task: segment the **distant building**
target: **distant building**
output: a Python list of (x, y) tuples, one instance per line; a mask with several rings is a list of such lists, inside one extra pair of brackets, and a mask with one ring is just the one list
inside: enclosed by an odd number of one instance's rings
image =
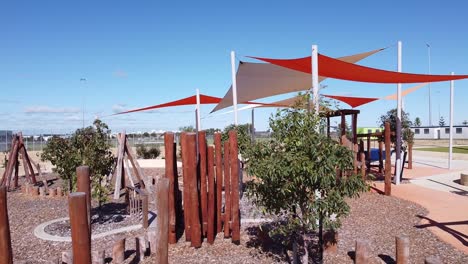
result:
[(10, 149), (11, 145), (12, 138), (13, 136), (13, 132), (10, 130), (0, 130), (0, 151), (6, 151)]
[(382, 132), (383, 130), (383, 128), (377, 127), (358, 127), (357, 130), (357, 134), (362, 134), (375, 133)]
[[(422, 126), (418, 127), (411, 127), (411, 129), (414, 133), (414, 139), (449, 139), (450, 134), (450, 130), (449, 126)], [(453, 130), (452, 134), (454, 139), (468, 139), (468, 126), (464, 125), (457, 125), (453, 126)]]

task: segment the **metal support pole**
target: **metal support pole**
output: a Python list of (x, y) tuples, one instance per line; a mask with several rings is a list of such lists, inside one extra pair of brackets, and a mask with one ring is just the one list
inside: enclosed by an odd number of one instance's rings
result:
[[(451, 163), (453, 156), (453, 114), (454, 96), (454, 80), (450, 81), (450, 114), (449, 133), (450, 131), (449, 138), (449, 153), (448, 168), (451, 169)], [(454, 72), (452, 72), (451, 75), (454, 75)]]
[(233, 99), (234, 115), (234, 125), (236, 126), (238, 125), (237, 100), (237, 89), (236, 76), (235, 57), (235, 52), (233, 51), (231, 51), (231, 64), (232, 84), (232, 95)]
[(316, 45), (312, 45), (312, 56), (311, 60), (312, 74), (312, 84), (313, 98), (315, 113), (318, 114), (319, 110), (319, 97), (318, 99), (319, 91), (319, 82), (318, 77), (319, 79), (318, 70), (318, 46)]
[[(401, 168), (401, 129), (402, 107), (402, 100), (401, 83), (397, 83), (397, 108), (396, 131), (396, 166), (395, 183), (397, 186), (400, 182)], [(398, 51), (397, 68), (398, 72), (402, 72), (402, 42), (398, 40)]]

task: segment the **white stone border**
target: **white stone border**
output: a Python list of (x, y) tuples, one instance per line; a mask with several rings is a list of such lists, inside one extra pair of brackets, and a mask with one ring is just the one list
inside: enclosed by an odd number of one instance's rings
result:
[[(37, 226), (34, 230), (34, 235), (39, 238), (44, 240), (60, 242), (71, 242), (71, 237), (69, 236), (65, 237), (53, 235), (51, 235), (45, 232), (45, 227), (51, 224), (62, 221), (69, 220), (68, 216), (63, 218), (56, 219), (49, 221), (45, 222)], [(143, 226), (140, 224), (136, 225), (134, 225), (115, 229), (94, 235), (90, 236), (92, 240), (119, 233), (131, 231), (140, 229)]]

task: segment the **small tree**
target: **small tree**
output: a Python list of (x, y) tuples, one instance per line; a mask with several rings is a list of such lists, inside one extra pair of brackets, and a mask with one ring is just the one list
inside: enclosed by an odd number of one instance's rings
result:
[(421, 121), (419, 117), (416, 117), (414, 123), (415, 126), (420, 127), (421, 125)]
[(246, 123), (241, 125), (236, 126), (233, 124), (231, 124), (225, 127), (222, 134), (222, 142), (223, 142), (229, 138), (229, 131), (235, 129), (237, 130), (238, 144), (239, 152), (243, 155), (248, 147), (250, 146), (251, 142), (250, 132), (251, 130), (251, 124)]
[(468, 121), (466, 120), (465, 120), (461, 123), (464, 125), (468, 125)]
[(197, 130), (192, 126), (182, 126), (184, 127), (180, 127), (179, 130), (179, 131), (184, 132), (194, 132)]
[(439, 120), (439, 126), (442, 126), (440, 127), (445, 126), (445, 121), (443, 116), (441, 116)]
[[(389, 122), (390, 124), (391, 131), (396, 131), (397, 109), (390, 109), (386, 114), (381, 116), (380, 119), (379, 123), (380, 127), (385, 127), (385, 122)], [(402, 110), (402, 115), (401, 124), (403, 141), (407, 142), (408, 138), (405, 136), (409, 135), (409, 133), (404, 131), (409, 130), (412, 124), (410, 120), (409, 114)], [(396, 143), (396, 136), (392, 135), (391, 138), (392, 143)]]
[(76, 185), (76, 168), (81, 165), (86, 165), (90, 167), (91, 174), (92, 194), (93, 198), (98, 199), (99, 206), (107, 200), (107, 188), (103, 183), (105, 177), (110, 173), (115, 161), (115, 158), (110, 150), (110, 146), (107, 139), (111, 133), (106, 124), (99, 120), (95, 120), (92, 127), (87, 127), (82, 129), (78, 129), (70, 138), (66, 139), (58, 137), (54, 137), (50, 140), (45, 148), (41, 157), (42, 160), (49, 160), (55, 166), (54, 171), (58, 173), (60, 177), (68, 183), (68, 190), (73, 191)]
[(288, 241), (295, 243), (302, 243), (305, 252), (303, 264), (308, 262), (309, 236), (311, 231), (318, 229), (320, 252), (319, 257), (321, 262), (323, 256), (322, 251), (323, 245), (322, 234), (324, 229), (334, 229), (340, 226), (340, 218), (349, 213), (349, 207), (345, 201), (345, 197), (356, 197), (361, 192), (367, 189), (366, 185), (362, 178), (356, 175), (345, 178), (337, 178), (337, 169), (344, 171), (353, 170), (353, 159), (352, 152), (335, 141), (318, 132), (320, 119), (313, 113), (307, 111), (300, 107), (304, 99), (302, 99), (297, 108), (280, 110), (275, 116), (270, 118), (270, 125), (272, 132), (272, 138), (268, 141), (257, 142), (246, 150), (247, 168), (250, 175), (254, 175), (256, 179), (248, 184), (248, 195), (267, 213), (281, 218), (284, 223), (276, 228), (272, 233), (285, 235)]

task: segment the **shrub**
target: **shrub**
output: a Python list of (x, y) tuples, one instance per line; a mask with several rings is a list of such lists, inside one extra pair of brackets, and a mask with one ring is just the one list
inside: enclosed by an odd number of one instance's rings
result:
[(148, 148), (146, 145), (142, 144), (138, 144), (136, 147), (137, 155), (139, 158), (148, 159), (154, 159), (158, 157), (161, 153), (159, 146), (152, 146)]

